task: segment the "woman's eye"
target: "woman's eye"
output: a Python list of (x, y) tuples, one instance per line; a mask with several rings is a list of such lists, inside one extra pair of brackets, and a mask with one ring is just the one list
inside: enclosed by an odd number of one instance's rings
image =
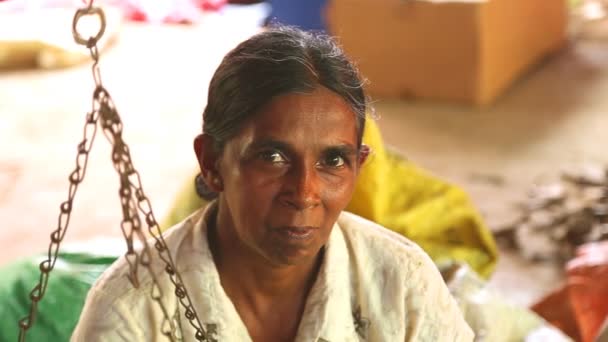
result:
[(265, 161), (272, 163), (284, 163), (287, 161), (286, 160), (280, 152), (276, 151), (265, 151), (260, 153), (260, 157)]
[(322, 164), (326, 166), (334, 168), (338, 168), (342, 167), (346, 164), (345, 160), (341, 155), (333, 154), (326, 157), (325, 157)]

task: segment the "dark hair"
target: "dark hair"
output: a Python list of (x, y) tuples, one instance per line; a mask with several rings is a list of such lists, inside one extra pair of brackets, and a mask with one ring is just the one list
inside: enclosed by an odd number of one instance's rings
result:
[(350, 106), (356, 115), (358, 134), (358, 144), (360, 145), (364, 128), (367, 105), (367, 101), (363, 88), (363, 83), (355, 66), (349, 60), (333, 39), (328, 36), (307, 32), (291, 27), (275, 25), (243, 42), (225, 56), (210, 82), (207, 105), (203, 115), (203, 132), (214, 138), (216, 150), (221, 150), (226, 142), (238, 133), (243, 123), (261, 107), (277, 96), (293, 92), (309, 92), (320, 86), (326, 87), (344, 99)]
[[(346, 56), (333, 39), (328, 36), (304, 31), (291, 27), (275, 25), (243, 42), (225, 56), (210, 82), (207, 105), (203, 114), (203, 132), (213, 138), (215, 150), (221, 151), (227, 141), (237, 134), (243, 123), (261, 107), (277, 96), (294, 92), (309, 92), (320, 86), (324, 86), (344, 99), (356, 115), (358, 145), (360, 146), (365, 125), (367, 101), (363, 88), (363, 83), (355, 66)], [(205, 183), (199, 173), (195, 180), (196, 191), (200, 197), (210, 200), (217, 196)]]

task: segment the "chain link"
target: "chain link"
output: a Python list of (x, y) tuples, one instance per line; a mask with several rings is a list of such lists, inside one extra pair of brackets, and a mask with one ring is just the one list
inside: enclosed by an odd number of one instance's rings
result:
[[(152, 210), (152, 206), (143, 189), (140, 175), (133, 165), (129, 149), (122, 139), (122, 123), (109, 95), (102, 87), (99, 91), (106, 95), (100, 97), (100, 125), (106, 137), (112, 145), (112, 159), (115, 169), (119, 175), (121, 184), (119, 192), (124, 219), (121, 225), (128, 249), (125, 256), (130, 266), (130, 279), (135, 288), (139, 286), (139, 282), (137, 278), (137, 265), (140, 264), (148, 268), (152, 274), (150, 267), (150, 249), (141, 228), (141, 220), (139, 214), (142, 214), (148, 227), (148, 231), (155, 241), (154, 246), (165, 265), (165, 270), (174, 286), (176, 296), (185, 310), (185, 316), (196, 332), (194, 337), (200, 341), (213, 341), (212, 337), (204, 330), (187, 291), (168, 249)], [(164, 319), (162, 325), (164, 334), (169, 327), (175, 332), (174, 322), (169, 316), (167, 310), (163, 307)], [(133, 248), (133, 234), (135, 233), (144, 247), (140, 255)], [(159, 285), (155, 282), (154, 286), (159, 295), (152, 298), (162, 305), (160, 299), (162, 295)]]
[(86, 120), (83, 132), (83, 140), (79, 143), (77, 148), (76, 167), (69, 177), (69, 182), (68, 199), (60, 205), (60, 213), (58, 219), (58, 226), (50, 235), (51, 241), (49, 246), (46, 260), (40, 262), (40, 275), (38, 284), (34, 287), (29, 296), (31, 301), (29, 315), (19, 321), (20, 334), (19, 335), (19, 341), (25, 341), (25, 336), (27, 331), (34, 323), (36, 318), (38, 303), (42, 300), (47, 288), (50, 273), (54, 268), (58, 255), (60, 245), (64, 237), (68, 227), (74, 199), (79, 185), (84, 179), (87, 167), (88, 159), (97, 131), (97, 123), (99, 116), (97, 112), (91, 112), (86, 115)]
[[(119, 194), (123, 219), (121, 223), (121, 229), (127, 245), (126, 260), (129, 266), (129, 280), (136, 289), (140, 286), (138, 275), (139, 265), (143, 266), (148, 272), (152, 280), (151, 298), (158, 304), (163, 314), (163, 321), (161, 325), (161, 333), (172, 341), (181, 340), (182, 334), (178, 309), (172, 318), (162, 300), (163, 294), (159, 281), (151, 266), (152, 253), (145, 234), (141, 226), (140, 213), (145, 219), (149, 234), (154, 238), (154, 247), (165, 266), (164, 269), (174, 286), (174, 292), (184, 310), (184, 314), (190, 324), (195, 330), (195, 340), (214, 342), (215, 329), (204, 329), (193, 306), (192, 302), (168, 249), (153, 213), (151, 204), (143, 189), (140, 175), (133, 165), (129, 149), (122, 137), (123, 125), (109, 92), (103, 87), (99, 66), (99, 53), (97, 45), (105, 30), (105, 17), (101, 8), (93, 7), (93, 0), (85, 7), (76, 11), (72, 25), (74, 39), (79, 44), (87, 46), (93, 61), (92, 72), (95, 87), (92, 104), (92, 111), (86, 115), (83, 138), (77, 147), (76, 167), (69, 177), (68, 199), (60, 205), (60, 211), (57, 229), (50, 235), (51, 239), (46, 260), (40, 262), (40, 275), (39, 282), (30, 293), (31, 304), (29, 314), (19, 321), (19, 341), (25, 341), (27, 331), (33, 326), (38, 310), (38, 304), (43, 298), (47, 288), (50, 273), (53, 269), (58, 256), (60, 246), (68, 227), (75, 197), (79, 184), (84, 180), (89, 156), (97, 131), (98, 123), (112, 147), (112, 161), (120, 180)], [(87, 39), (82, 38), (76, 27), (81, 17), (97, 15), (100, 21), (100, 29), (96, 35)], [(134, 237), (143, 245), (138, 251), (134, 245)]]

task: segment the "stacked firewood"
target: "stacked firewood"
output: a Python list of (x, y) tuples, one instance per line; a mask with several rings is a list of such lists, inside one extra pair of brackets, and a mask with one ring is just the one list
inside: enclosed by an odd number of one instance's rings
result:
[(498, 241), (520, 251), (525, 258), (534, 261), (559, 261), (564, 262), (572, 257), (577, 246), (593, 241), (608, 240), (608, 168), (592, 165), (587, 165), (576, 170), (563, 172), (560, 180), (549, 184), (535, 185), (528, 195), (527, 199), (521, 206), (520, 215), (514, 223), (498, 231), (496, 235)]

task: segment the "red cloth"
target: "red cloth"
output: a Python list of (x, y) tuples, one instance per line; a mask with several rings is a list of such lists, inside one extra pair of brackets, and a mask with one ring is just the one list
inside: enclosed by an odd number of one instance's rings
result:
[(151, 22), (176, 23), (194, 23), (198, 21), (203, 11), (214, 11), (218, 10), (226, 4), (227, 0), (156, 0), (152, 1), (146, 0), (114, 0), (113, 3), (124, 9), (127, 18), (134, 21)]
[(599, 333), (603, 323), (608, 319), (608, 241), (597, 243), (591, 243), (580, 247), (577, 251), (576, 257), (569, 262), (566, 267), (567, 280), (565, 286), (550, 294), (531, 308), (534, 311), (577, 341), (594, 342)]
[(569, 298), (568, 288), (564, 286), (559, 289), (551, 293), (545, 297), (539, 302), (533, 305), (531, 309), (542, 317), (551, 324), (576, 341), (581, 341), (579, 330)]
[(608, 315), (608, 240), (607, 242), (585, 245), (578, 250), (578, 256), (567, 264), (567, 269), (569, 294), (571, 303), (583, 342), (590, 342), (594, 341)]

